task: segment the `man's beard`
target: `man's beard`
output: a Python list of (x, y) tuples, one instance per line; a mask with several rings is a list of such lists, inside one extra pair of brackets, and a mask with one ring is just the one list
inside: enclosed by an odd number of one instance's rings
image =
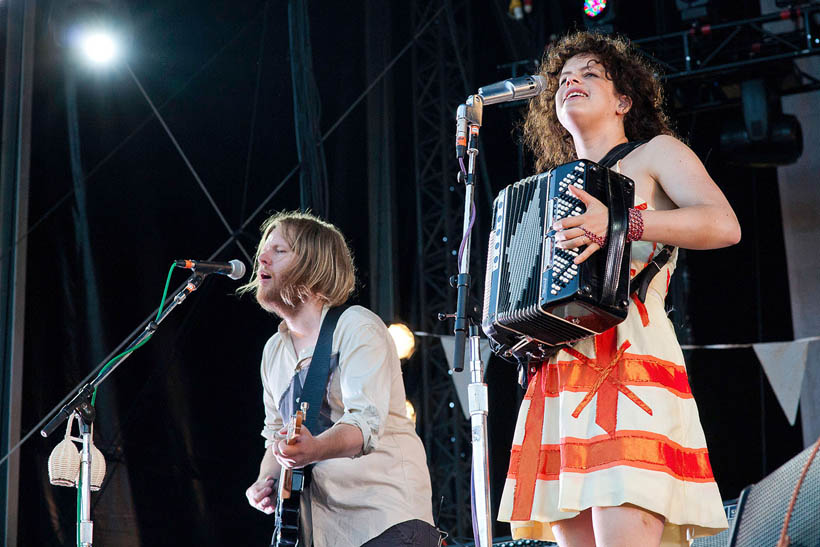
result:
[(256, 293), (256, 299), (260, 306), (267, 311), (273, 313), (281, 318), (294, 315), (298, 310), (301, 305), (301, 301), (293, 305), (286, 303), (282, 298), (282, 285), (272, 277), (272, 282), (266, 286), (259, 286)]

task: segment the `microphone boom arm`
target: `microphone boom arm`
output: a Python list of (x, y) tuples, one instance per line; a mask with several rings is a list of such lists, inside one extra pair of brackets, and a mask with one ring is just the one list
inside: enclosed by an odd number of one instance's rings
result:
[(149, 321), (144, 330), (138, 334), (135, 338), (115, 360), (104, 367), (94, 380), (88, 383), (79, 390), (76, 396), (62, 407), (40, 432), (42, 436), (46, 437), (59, 427), (75, 410), (88, 421), (93, 421), (93, 408), (91, 404), (91, 399), (96, 388), (126, 359), (132, 354), (135, 349), (147, 341), (154, 333), (160, 324), (176, 306), (183, 302), (188, 296), (199, 287), (207, 274), (195, 273), (189, 277), (184, 288), (174, 296), (171, 303), (156, 320)]

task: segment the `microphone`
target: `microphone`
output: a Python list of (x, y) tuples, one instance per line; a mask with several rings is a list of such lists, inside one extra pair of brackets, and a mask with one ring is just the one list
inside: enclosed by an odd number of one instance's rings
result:
[(547, 86), (546, 80), (543, 76), (537, 75), (525, 75), (518, 77), (512, 78), (479, 88), (478, 93), (483, 99), (484, 105), (488, 105), (532, 98), (546, 90)]
[(197, 273), (204, 275), (214, 273), (226, 275), (232, 279), (237, 280), (243, 277), (246, 271), (244, 263), (235, 259), (228, 262), (216, 262), (192, 260), (182, 260), (175, 260), (175, 266), (192, 270)]
[(464, 158), (467, 148), (468, 122), (466, 116), (466, 105), (462, 104), (457, 108), (456, 151), (456, 158)]

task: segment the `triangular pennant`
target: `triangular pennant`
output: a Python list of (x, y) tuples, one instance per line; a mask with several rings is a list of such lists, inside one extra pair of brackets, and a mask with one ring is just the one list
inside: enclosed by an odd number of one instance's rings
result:
[(762, 366), (778, 400), (791, 425), (795, 423), (802, 384), (806, 365), (808, 345), (808, 341), (795, 341), (791, 342), (784, 342), (753, 344), (754, 350)]
[(807, 448), (815, 443), (820, 435), (820, 340), (816, 338), (810, 341), (800, 400), (800, 408), (804, 447)]
[[(448, 362), (448, 372), (451, 376), (458, 396), (459, 402), (466, 418), (469, 419), (468, 385), (471, 381), (469, 354), (469, 338), (465, 348), (464, 370), (461, 372), (452, 372), (452, 365), (454, 357), (455, 343), (455, 336), (439, 336)], [(485, 374), (491, 352), (488, 339), (481, 339), (479, 345), (480, 356), (485, 368)]]

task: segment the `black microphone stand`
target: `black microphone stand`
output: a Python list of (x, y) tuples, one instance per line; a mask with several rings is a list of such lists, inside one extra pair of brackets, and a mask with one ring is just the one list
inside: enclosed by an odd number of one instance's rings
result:
[(95, 410), (91, 402), (95, 390), (135, 349), (153, 335), (162, 321), (181, 303), (200, 286), (207, 274), (194, 273), (188, 279), (185, 287), (174, 297), (172, 302), (156, 320), (149, 321), (145, 328), (112, 363), (105, 366), (94, 380), (82, 387), (74, 398), (63, 406), (41, 431), (42, 437), (47, 437), (73, 413), (77, 414), (82, 442), (80, 473), (80, 520), (78, 528), (80, 546), (91, 547), (93, 542), (93, 523), (91, 519), (90, 489), (91, 483), (91, 425), (95, 418)]
[[(455, 280), (457, 291), (457, 303), (454, 328), (455, 340), (455, 354), (453, 360), (453, 370), (460, 373), (463, 369), (466, 343), (469, 333), (471, 382), (468, 387), (468, 397), (472, 437), (471, 493), (472, 497), (474, 539), (476, 547), (490, 547), (492, 543), (492, 529), (487, 431), (488, 393), (484, 378), (484, 365), (481, 359), (478, 326), (468, 315), (467, 304), (471, 279), (469, 274), (471, 234), (475, 219), (474, 197), (476, 182), (475, 166), (478, 153), (478, 137), (482, 122), (484, 101), (482, 95), (470, 95), (465, 104), (458, 106), (457, 116), (456, 156), (460, 163), (459, 180), (465, 183), (465, 199), (462, 242), (459, 257), (459, 272)], [(465, 153), (468, 157), (466, 169), (463, 162)]]

